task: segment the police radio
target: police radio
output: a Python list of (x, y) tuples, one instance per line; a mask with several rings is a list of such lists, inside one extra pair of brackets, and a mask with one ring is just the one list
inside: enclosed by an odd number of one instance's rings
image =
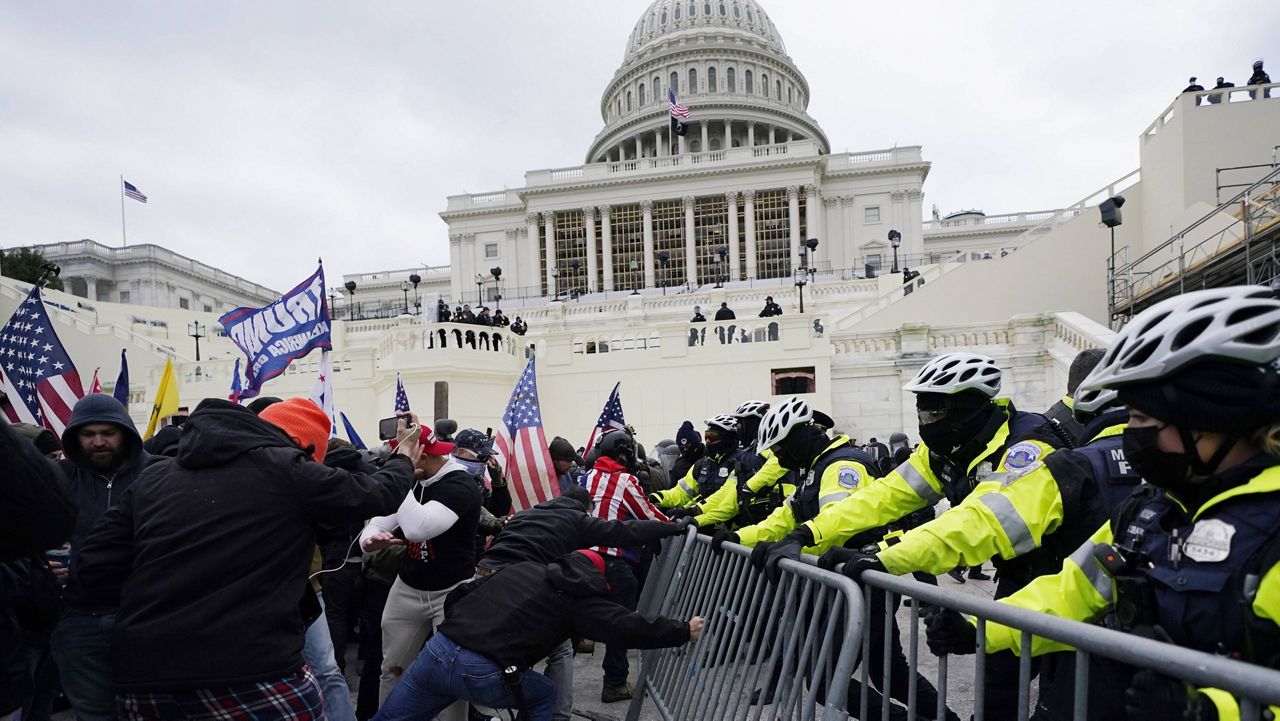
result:
[(1115, 545), (1099, 545), (1094, 547), (1093, 558), (1113, 577), (1115, 600), (1112, 611), (1118, 630), (1128, 632), (1142, 626), (1153, 626), (1157, 624), (1155, 593), (1150, 581), (1142, 570), (1151, 566), (1150, 560), (1146, 554), (1138, 550)]

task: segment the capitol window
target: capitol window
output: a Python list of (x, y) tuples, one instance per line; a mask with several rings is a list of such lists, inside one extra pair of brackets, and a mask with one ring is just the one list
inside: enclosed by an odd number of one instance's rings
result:
[(688, 8), (688, 14), (690, 18), (696, 16), (697, 9), (696, 2), (690, 2)]
[(495, 243), (489, 243), (484, 246), (485, 259), (498, 258), (498, 245)]
[(776, 89), (776, 93), (775, 97), (780, 100), (782, 96), (782, 88), (780, 80), (775, 81)]
[(189, 299), (185, 298), (179, 298), (179, 307), (182, 309), (190, 309), (190, 303)]
[(789, 104), (793, 102), (793, 87), (788, 85), (787, 94), (787, 101)]
[(769, 98), (769, 87), (767, 74), (761, 74), (761, 78), (762, 90), (764, 97)]
[(747, 15), (748, 23), (750, 24), (754, 22), (753, 14), (750, 8), (748, 8), (747, 11)]
[(660, 89), (660, 78), (655, 76), (653, 79), (652, 86), (654, 88), (654, 92), (655, 102), (659, 102), (661, 94)]
[(733, 9), (734, 17), (740, 19), (741, 17), (741, 11), (740, 7), (735, 4)]
[(678, 4), (674, 9), (674, 20), (677, 21), (681, 20), (682, 16), (682, 9)]
[(734, 68), (731, 67), (727, 69), (727, 91), (730, 93), (736, 93), (737, 90), (736, 85), (736, 76)]
[(703, 10), (704, 14), (709, 17), (712, 13), (711, 4), (708, 2), (704, 4)]
[(864, 223), (868, 224), (880, 223), (880, 210), (879, 206), (869, 206), (864, 209)]
[(724, 3), (723, 2), (719, 4), (719, 13), (722, 17), (726, 15), (726, 7)]
[(640, 106), (644, 106), (646, 103), (646, 87), (644, 83), (639, 84), (639, 93), (638, 97)]
[(708, 74), (707, 78), (708, 82), (708, 92), (713, 93), (717, 91), (717, 76), (715, 66), (708, 67)]
[(747, 70), (744, 75), (745, 87), (745, 92), (748, 94), (754, 94), (753, 74), (751, 70)]
[(632, 109), (632, 95), (631, 91), (627, 91), (626, 96), (626, 109), (629, 113)]
[(689, 79), (688, 92), (691, 94), (696, 93), (698, 88), (697, 76), (697, 72), (696, 68), (691, 68), (689, 71)]
[(659, 21), (661, 25), (665, 25), (667, 21), (667, 14), (665, 10), (664, 10), (661, 15)]
[(678, 81), (679, 77), (677, 72), (673, 71), (670, 75), (670, 83), (669, 87), (672, 93), (679, 94)]

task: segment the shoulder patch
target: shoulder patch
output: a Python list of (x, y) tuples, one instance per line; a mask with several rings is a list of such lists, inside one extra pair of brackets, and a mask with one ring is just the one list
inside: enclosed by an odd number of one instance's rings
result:
[(1043, 452), (1040, 446), (1030, 441), (1022, 441), (1014, 445), (1007, 450), (1003, 466), (1008, 470), (1019, 470), (1027, 467), (1036, 462)]
[(1010, 485), (1019, 479), (1044, 465), (1043, 462), (1037, 461), (1021, 468), (1008, 470), (1000, 473), (994, 474), (986, 480), (1000, 480), (1002, 488)]
[(857, 469), (851, 466), (844, 466), (839, 469), (838, 483), (841, 487), (852, 490), (856, 489), (859, 484), (861, 476)]

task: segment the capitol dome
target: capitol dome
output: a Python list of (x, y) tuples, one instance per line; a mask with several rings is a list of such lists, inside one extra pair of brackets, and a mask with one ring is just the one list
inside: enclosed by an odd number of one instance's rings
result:
[(587, 162), (615, 162), (671, 154), (667, 92), (674, 88), (679, 102), (690, 109), (684, 152), (700, 153), (735, 147), (767, 145), (800, 140), (815, 140), (824, 154), (830, 146), (818, 123), (807, 114), (810, 86), (787, 54), (780, 33), (756, 0), (655, 0), (641, 15), (627, 41), (623, 61), (601, 98), (601, 112), (605, 125), (588, 150)]

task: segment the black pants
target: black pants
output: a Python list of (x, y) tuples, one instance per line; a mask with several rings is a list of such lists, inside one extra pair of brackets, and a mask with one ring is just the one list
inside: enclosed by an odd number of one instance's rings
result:
[[(1032, 721), (1070, 721), (1074, 713), (1075, 654), (1070, 651), (1043, 655), (1041, 665), (1039, 700), (1031, 715)], [(1098, 655), (1089, 658), (1088, 718), (1098, 721), (1126, 721), (1124, 706), (1124, 694), (1137, 668)]]
[(347, 563), (337, 570), (319, 576), (325, 603), (325, 613), (335, 651), (338, 666), (345, 672), (345, 659), (353, 617), (355, 612), (354, 603), (356, 592), (356, 585), (361, 576), (361, 563), (357, 561)]
[[(870, 631), (870, 648), (865, 662), (869, 663), (869, 679), (876, 690), (868, 689), (868, 714), (871, 719), (879, 719), (885, 690), (883, 683), (884, 673), (884, 644), (887, 633), (890, 641), (890, 667), (891, 673), (888, 695), (905, 706), (909, 701), (910, 668), (901, 644), (900, 629), (895, 614), (890, 624), (885, 624), (886, 604), (885, 592), (880, 589), (872, 589), (868, 623)], [(934, 719), (937, 707), (937, 692), (931, 681), (917, 673), (917, 715), (923, 719)], [(862, 686), (856, 677), (850, 682), (847, 704), (851, 717), (856, 718), (859, 711)], [(901, 598), (895, 595), (892, 612), (896, 614)], [(948, 709), (947, 719), (956, 718)]]
[[(605, 576), (610, 588), (606, 595), (608, 600), (621, 605), (631, 610), (635, 610), (638, 600), (639, 583), (637, 579), (635, 566), (630, 562), (614, 556), (605, 556)], [(608, 687), (617, 687), (626, 684), (629, 675), (628, 648), (619, 644), (607, 644), (602, 665), (604, 673), (603, 686)]]
[(356, 707), (356, 718), (360, 721), (368, 721), (378, 710), (382, 654), (381, 618), (391, 587), (363, 578), (360, 581), (361, 589), (361, 601), (358, 607), (359, 617), (359, 639), (362, 661)]
[[(984, 710), (986, 721), (1011, 721), (1017, 718), (1017, 709), (1019, 693), (1020, 658), (1010, 650), (985, 655)], [(1003, 578), (998, 581), (994, 598), (998, 600), (1012, 594), (1025, 585), (1031, 579), (1015, 578)], [(1031, 678), (1035, 679), (1039, 675), (1042, 659), (1036, 656), (1031, 663)]]

